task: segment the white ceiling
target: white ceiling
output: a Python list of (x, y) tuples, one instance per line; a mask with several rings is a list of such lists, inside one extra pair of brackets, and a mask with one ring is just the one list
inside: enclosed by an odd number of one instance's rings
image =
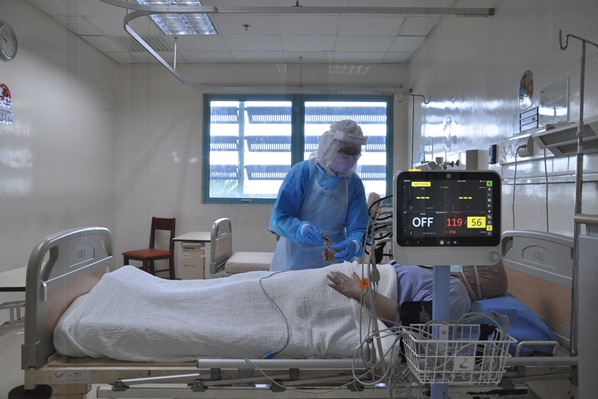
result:
[[(385, 63), (406, 63), (446, 14), (453, 14), (455, 8), (467, 11), (488, 12), (492, 9), (466, 8), (459, 4), (459, 0), (433, 0), (435, 9), (424, 7), (433, 1), (427, 0), (203, 0), (203, 6), (212, 6), (224, 11), (209, 14), (219, 35), (207, 36), (181, 36), (176, 43), (176, 63), (320, 63), (362, 65)], [(124, 4), (126, 0), (25, 0), (51, 17), (118, 63), (148, 63), (157, 61), (124, 30), (124, 19), (128, 11), (114, 3)], [(130, 27), (155, 49), (159, 55), (170, 64), (174, 58), (174, 37), (163, 35), (148, 16), (131, 20)], [(232, 12), (233, 8), (240, 6), (244, 8), (257, 7), (260, 12)], [(275, 7), (289, 8), (289, 12), (261, 12)], [(128, 0), (132, 8), (138, 7), (136, 0)], [(303, 8), (297, 13), (297, 6)]]

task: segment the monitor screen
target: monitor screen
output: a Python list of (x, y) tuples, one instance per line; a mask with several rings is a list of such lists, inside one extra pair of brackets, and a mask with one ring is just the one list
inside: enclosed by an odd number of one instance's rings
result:
[(395, 257), (400, 263), (431, 264), (494, 264), (500, 259), (499, 247), (501, 236), (501, 180), (497, 173), (490, 171), (427, 171), (411, 170), (396, 173), (394, 177), (393, 209), (394, 219), (393, 235), (394, 239), (393, 250)]

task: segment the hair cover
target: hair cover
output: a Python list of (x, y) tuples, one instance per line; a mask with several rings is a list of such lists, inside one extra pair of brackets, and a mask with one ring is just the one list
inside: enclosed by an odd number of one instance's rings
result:
[[(323, 167), (326, 172), (332, 175), (339, 175), (339, 173), (331, 168), (333, 161), (341, 149), (346, 153), (357, 155), (361, 153), (361, 146), (367, 144), (367, 137), (364, 136), (361, 127), (355, 121), (346, 119), (336, 122), (331, 125), (329, 130), (324, 133), (320, 138), (317, 152), (315, 154), (319, 164)], [(347, 171), (343, 171), (341, 175), (351, 176), (355, 168), (355, 164)]]

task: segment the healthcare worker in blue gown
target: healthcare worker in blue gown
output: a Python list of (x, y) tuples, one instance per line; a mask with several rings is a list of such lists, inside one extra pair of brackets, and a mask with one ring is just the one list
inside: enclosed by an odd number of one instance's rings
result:
[(331, 125), (329, 130), (321, 136), (317, 151), (311, 154), (309, 159), (299, 162), (291, 168), (282, 184), (270, 218), (270, 230), (280, 236), (270, 267), (270, 271), (279, 271), (318, 268), (331, 264), (324, 260), (323, 254), (327, 247), (323, 237), (329, 240), (330, 249), (336, 251), (334, 256), (337, 262), (351, 261), (363, 252), (363, 239), (368, 223), (368, 207), (363, 183), (355, 172), (356, 165), (361, 153), (361, 148), (368, 142), (360, 127), (353, 120), (342, 120)]

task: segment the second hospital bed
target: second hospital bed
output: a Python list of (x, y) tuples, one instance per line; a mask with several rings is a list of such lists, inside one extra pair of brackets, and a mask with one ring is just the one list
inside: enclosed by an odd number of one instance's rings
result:
[[(73, 301), (90, 291), (106, 273), (115, 270), (110, 231), (104, 228), (91, 227), (63, 232), (44, 239), (34, 248), (28, 265), (26, 303), (25, 340), (22, 349), (22, 367), (25, 372), (25, 390), (44, 385), (51, 385), (54, 398), (82, 398), (89, 392), (91, 384), (110, 384), (97, 392), (98, 397), (179, 397), (224, 398), (279, 397), (284, 398), (305, 397), (307, 392), (317, 392), (328, 398), (342, 397), (346, 398), (389, 397), (388, 386), (382, 383), (383, 371), (345, 348), (327, 358), (321, 358), (322, 352), (315, 351), (310, 359), (268, 359), (269, 356), (241, 356), (193, 358), (138, 359), (126, 361), (99, 357), (71, 357), (59, 355), (55, 351), (53, 333), (58, 320)], [(369, 323), (353, 305), (348, 305), (350, 310), (354, 332), (364, 323)], [(396, 286), (389, 285), (381, 289), (387, 293), (396, 290)], [(217, 295), (210, 298), (210, 302), (197, 306), (209, 306), (218, 299)], [(243, 319), (229, 328), (244, 328)], [(384, 346), (388, 349), (394, 342), (386, 340)], [(384, 275), (388, 281), (397, 280)], [(363, 336), (359, 333), (353, 340)], [(137, 383), (144, 383), (135, 389)]]

